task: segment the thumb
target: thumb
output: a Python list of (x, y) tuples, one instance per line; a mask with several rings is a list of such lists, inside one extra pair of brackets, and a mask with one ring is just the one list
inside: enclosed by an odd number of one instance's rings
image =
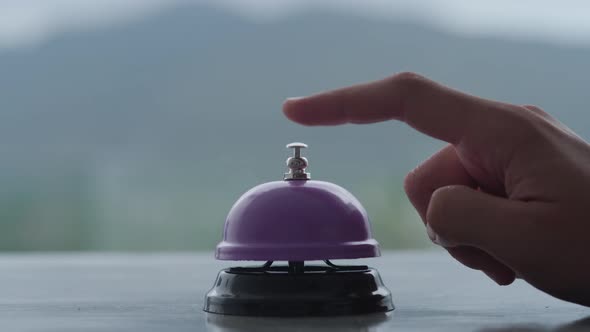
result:
[(534, 220), (534, 207), (525, 202), (511, 200), (491, 195), (466, 186), (458, 185), (453, 185), (437, 189), (433, 194), (428, 207), (426, 219), (430, 237), (442, 246), (451, 247), (462, 245), (477, 247), (497, 257), (506, 257), (516, 250), (522, 249), (523, 241), (531, 231)]

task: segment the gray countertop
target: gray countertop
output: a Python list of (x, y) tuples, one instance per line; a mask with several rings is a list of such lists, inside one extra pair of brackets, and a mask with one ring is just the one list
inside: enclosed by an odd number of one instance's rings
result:
[(361, 261), (378, 269), (385, 283), (392, 292), (396, 309), (392, 314), (334, 318), (273, 319), (220, 316), (202, 312), (203, 297), (213, 283), (219, 269), (236, 264), (215, 261), (210, 253), (106, 254), (75, 253), (71, 254), (0, 254), (0, 320), (3, 331), (281, 331), (495, 331), (581, 331), (590, 330), (590, 309), (551, 298), (521, 281), (507, 287), (498, 287), (480, 272), (467, 269), (455, 262), (442, 251), (419, 252), (386, 252), (383, 257)]

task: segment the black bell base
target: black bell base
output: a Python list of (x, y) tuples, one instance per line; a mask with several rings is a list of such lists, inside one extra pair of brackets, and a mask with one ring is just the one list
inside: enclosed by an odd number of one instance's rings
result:
[(306, 266), (304, 272), (298, 273), (289, 272), (288, 268), (274, 267), (266, 270), (243, 268), (231, 268), (220, 271), (213, 287), (205, 297), (204, 311), (217, 314), (251, 316), (281, 316), (285, 317), (306, 316), (333, 316), (378, 313), (394, 310), (390, 292), (384, 285), (377, 270), (367, 267), (348, 270), (341, 268), (336, 270), (320, 267)]

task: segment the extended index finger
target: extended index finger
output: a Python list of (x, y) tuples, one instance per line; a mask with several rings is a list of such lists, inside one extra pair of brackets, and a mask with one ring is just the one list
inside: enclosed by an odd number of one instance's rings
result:
[(298, 123), (306, 125), (335, 125), (347, 123), (371, 123), (393, 119), (403, 121), (414, 128), (428, 135), (457, 145), (462, 138), (471, 132), (483, 130), (495, 122), (501, 121), (503, 111), (507, 105), (469, 95), (442, 85), (413, 73), (401, 73), (385, 79), (322, 93), (308, 97), (288, 99), (283, 106), (283, 111), (288, 118)]

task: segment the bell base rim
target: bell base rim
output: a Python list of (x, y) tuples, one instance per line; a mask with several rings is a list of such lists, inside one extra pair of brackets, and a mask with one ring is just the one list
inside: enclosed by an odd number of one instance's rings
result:
[(207, 293), (203, 310), (208, 313), (224, 315), (241, 316), (284, 317), (317, 317), (372, 314), (389, 312), (395, 309), (390, 292), (384, 285), (377, 270), (370, 268), (362, 270), (348, 270), (294, 274), (285, 273), (243, 272), (235, 268), (220, 270), (212, 290)]

